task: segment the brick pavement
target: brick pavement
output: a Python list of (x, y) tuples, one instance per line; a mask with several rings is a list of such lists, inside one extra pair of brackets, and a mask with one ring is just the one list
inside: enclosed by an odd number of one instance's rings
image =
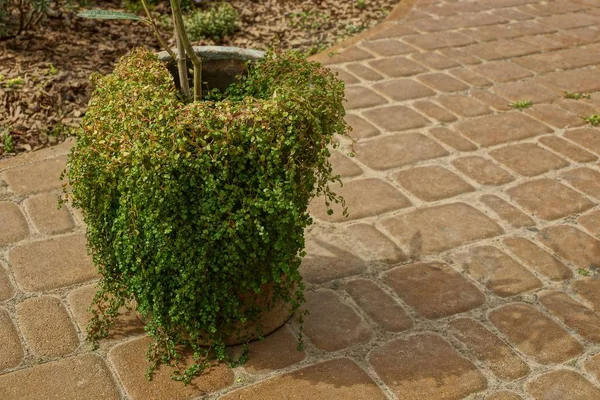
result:
[[(261, 343), (252, 343), (249, 364), (235, 369), (215, 368), (187, 387), (171, 382), (163, 369), (150, 384), (144, 380), (146, 339), (136, 318), (125, 311), (115, 332), (93, 353), (84, 342), (83, 328), (89, 317), (85, 309), (92, 296), (97, 275), (85, 252), (81, 216), (69, 208), (57, 210), (58, 178), (71, 142), (0, 162), (0, 399), (193, 399), (198, 398), (251, 399), (380, 399), (592, 400), (600, 397), (600, 131), (586, 123), (583, 118), (600, 112), (600, 2), (596, 0), (409, 0), (401, 2), (385, 23), (318, 57), (347, 81), (348, 118), (357, 139), (355, 159), (346, 156), (350, 143), (345, 139), (333, 158), (336, 170), (346, 178), (342, 191), (350, 206), (351, 218), (328, 217), (319, 199), (310, 206), (317, 223), (308, 230), (307, 256), (301, 268), (308, 284), (305, 350), (295, 351), (294, 320)], [(508, 103), (530, 99), (534, 106), (519, 111)], [(590, 98), (566, 99), (565, 91), (591, 94)]]

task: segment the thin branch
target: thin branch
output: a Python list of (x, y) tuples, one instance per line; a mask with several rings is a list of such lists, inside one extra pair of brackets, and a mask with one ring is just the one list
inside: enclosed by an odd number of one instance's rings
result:
[(185, 30), (179, 0), (170, 0), (174, 18), (177, 35), (181, 39), (181, 43), (194, 66), (194, 101), (200, 101), (202, 98), (202, 61), (195, 53)]
[(151, 14), (146, 0), (141, 0), (143, 7), (150, 25), (152, 28), (157, 39), (162, 47), (166, 50), (173, 60), (175, 60), (176, 56), (167, 44), (160, 34), (160, 33), (154, 19)]

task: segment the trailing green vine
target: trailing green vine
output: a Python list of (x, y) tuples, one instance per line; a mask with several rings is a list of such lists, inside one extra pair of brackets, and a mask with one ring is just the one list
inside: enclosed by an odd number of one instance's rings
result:
[[(299, 269), (304, 247), (304, 229), (312, 222), (306, 208), (315, 195), (324, 195), (327, 204), (344, 201), (329, 189), (329, 184), (340, 179), (333, 175), (329, 157), (335, 134), (345, 135), (348, 129), (344, 119), (344, 85), (329, 70), (294, 53), (273, 53), (249, 66), (249, 74), (222, 94), (212, 93), (203, 101), (186, 104), (180, 100), (167, 68), (148, 50), (138, 49), (121, 59), (112, 74), (92, 77), (94, 91), (69, 159), (66, 172), (72, 189), (64, 196), (83, 211), (92, 258), (102, 276), (92, 309), (94, 314), (88, 328), (88, 339), (95, 344), (108, 333), (120, 307), (131, 303), (146, 322), (146, 330), (154, 340), (147, 353), (152, 363), (149, 373), (161, 363), (174, 366), (173, 378), (188, 382), (216, 360), (234, 362), (226, 355), (224, 339), (234, 333), (244, 338), (248, 333), (236, 328), (240, 321), (256, 322), (259, 313), (284, 300), (294, 312), (303, 302), (303, 284)], [(183, 353), (193, 351), (193, 363), (181, 368)], [(200, 344), (207, 341), (213, 343), (209, 349)]]

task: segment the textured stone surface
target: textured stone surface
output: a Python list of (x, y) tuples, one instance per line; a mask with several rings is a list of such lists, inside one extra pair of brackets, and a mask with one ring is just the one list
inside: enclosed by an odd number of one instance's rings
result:
[(515, 112), (504, 113), (488, 116), (476, 119), (459, 122), (456, 126), (457, 130), (475, 142), (483, 146), (489, 146), (521, 139), (552, 132), (550, 128), (537, 121), (521, 113)]
[(595, 198), (600, 200), (600, 172), (593, 169), (583, 167), (563, 172), (560, 176), (564, 179), (573, 187)]
[(529, 373), (530, 369), (526, 363), (505, 343), (480, 323), (474, 320), (466, 318), (462, 318), (452, 321), (449, 325), (452, 335), (464, 344), (468, 349), (474, 353), (475, 357), (494, 373), (497, 377), (503, 380), (510, 381), (523, 377)]
[(361, 86), (350, 86), (346, 88), (345, 93), (347, 102), (346, 107), (350, 110), (354, 109), (367, 108), (379, 105), (385, 104), (387, 101), (381, 96), (377, 94), (371, 90)]
[(600, 398), (600, 390), (594, 385), (582, 376), (572, 371), (566, 370), (550, 371), (527, 384), (526, 389), (531, 396), (537, 400), (557, 400), (561, 399), (578, 400), (590, 400)]
[(522, 397), (512, 392), (504, 391), (500, 392), (496, 392), (492, 394), (485, 398), (485, 400), (522, 400)]
[(433, 319), (468, 311), (483, 304), (486, 299), (482, 292), (448, 265), (440, 263), (418, 263), (405, 266), (398, 267), (385, 274), (385, 282), (410, 306), (415, 309), (418, 313), (426, 318)]
[(403, 57), (394, 57), (390, 58), (385, 58), (370, 62), (370, 66), (379, 72), (390, 77), (402, 77), (414, 75), (420, 73), (425, 72), (426, 68), (421, 65)]
[(8, 272), (5, 268), (3, 263), (0, 262), (0, 302), (8, 300), (12, 298), (15, 293), (14, 287), (10, 281), (9, 277)]
[(502, 229), (492, 220), (474, 208), (464, 203), (453, 203), (421, 209), (395, 217), (389, 218), (382, 221), (382, 226), (401, 243), (419, 249), (411, 255), (426, 254), (442, 251), (481, 239), (492, 237), (503, 233)]
[(321, 290), (313, 292), (309, 292), (305, 294), (306, 302), (304, 306), (310, 312), (305, 318), (304, 331), (314, 345), (319, 348), (328, 351), (334, 351), (342, 349), (358, 343), (362, 343), (370, 339), (372, 334), (366, 322), (348, 305), (342, 302), (335, 292), (328, 290)]
[(492, 195), (485, 195), (480, 198), (481, 202), (491, 209), (501, 218), (506, 221), (512, 226), (516, 228), (527, 227), (536, 225), (532, 218), (525, 214), (509, 203), (499, 197)]
[(562, 281), (573, 277), (572, 271), (562, 262), (532, 242), (524, 238), (518, 237), (510, 237), (503, 240), (504, 246), (519, 258), (524, 261), (524, 264), (532, 270), (537, 272), (545, 276), (549, 279), (555, 281)]
[(2, 228), (0, 231), (0, 247), (15, 243), (23, 239), (28, 236), (29, 231), (25, 217), (16, 204), (12, 202), (0, 202), (0, 221), (2, 221)]
[(600, 265), (600, 241), (594, 238), (574, 227), (565, 225), (556, 225), (543, 229), (538, 236), (539, 240), (545, 245), (552, 249), (562, 258), (572, 263), (575, 267), (586, 269)]
[(390, 132), (396, 132), (419, 128), (426, 126), (429, 122), (425, 117), (409, 108), (402, 106), (388, 106), (371, 109), (363, 112), (363, 115), (371, 122)]
[(430, 132), (436, 139), (453, 148), (460, 151), (472, 151), (477, 149), (477, 146), (465, 138), (461, 135), (449, 129), (445, 128), (438, 127), (430, 130)]
[(350, 113), (346, 115), (345, 119), (352, 129), (350, 134), (353, 138), (358, 139), (370, 137), (375, 136), (379, 134), (379, 130), (371, 124), (366, 121), (362, 118), (354, 114)]
[(369, 361), (377, 373), (399, 399), (416, 400), (428, 399), (432, 400), (461, 399), (487, 388), (486, 380), (473, 364), (459, 355), (448, 343), (438, 336), (433, 334), (420, 334), (405, 339), (400, 339), (390, 342), (372, 351), (369, 357)]
[(561, 184), (554, 180), (545, 178), (526, 182), (511, 188), (506, 191), (511, 198), (517, 203), (533, 214), (545, 220), (554, 220), (574, 214), (582, 212), (592, 207), (594, 204), (573, 190)]
[(402, 101), (419, 98), (428, 97), (435, 95), (435, 92), (426, 86), (411, 79), (397, 79), (399, 80), (387, 81), (373, 85), (373, 87), (379, 92), (385, 95), (395, 101)]
[(491, 321), (508, 339), (514, 346), (527, 355), (532, 357), (541, 364), (548, 364), (565, 362), (582, 353), (583, 349), (582, 345), (567, 332), (555, 322), (531, 306), (520, 304), (509, 304), (493, 311), (488, 315)]
[(353, 299), (373, 321), (386, 331), (397, 332), (407, 330), (413, 326), (412, 321), (406, 312), (395, 300), (372, 281), (365, 279), (356, 279), (348, 282), (345, 287), (346, 291), (350, 294)]
[(433, 74), (420, 75), (419, 80), (429, 86), (438, 91), (443, 92), (457, 92), (467, 90), (469, 87), (462, 82), (454, 78), (447, 74), (443, 73), (431, 73)]
[(538, 175), (554, 169), (559, 169), (568, 166), (568, 162), (548, 151), (532, 143), (525, 143), (521, 144), (506, 146), (488, 153), (495, 159), (521, 175), (530, 176)]
[(210, 393), (233, 384), (233, 372), (224, 365), (220, 364), (203, 373), (201, 377), (196, 378), (187, 386), (171, 379), (172, 368), (162, 366), (153, 374), (151, 382), (146, 379), (145, 372), (150, 364), (146, 359), (146, 353), (151, 340), (147, 336), (117, 345), (110, 350), (108, 358), (115, 369), (122, 386), (130, 397), (135, 400), (168, 399), (176, 400), (181, 399), (192, 399)]
[(69, 231), (75, 227), (74, 220), (66, 206), (58, 209), (58, 196), (53, 194), (42, 194), (27, 199), (24, 203), (26, 209), (34, 224), (41, 233), (50, 235)]
[(442, 96), (439, 96), (436, 100), (443, 106), (459, 116), (466, 117), (474, 117), (489, 114), (491, 111), (486, 105), (469, 96), (459, 95), (446, 95)]
[(389, 136), (376, 139), (366, 142), (360, 143), (355, 146), (357, 159), (373, 169), (380, 170), (384, 170), (411, 164), (419, 161), (441, 157), (448, 155), (447, 151), (437, 143), (423, 135), (418, 133), (408, 133), (406, 134)]
[(538, 294), (541, 303), (566, 325), (578, 333), (586, 339), (597, 343), (600, 342), (600, 316), (563, 292), (549, 290)]
[(384, 400), (386, 397), (372, 380), (358, 365), (348, 358), (339, 358), (309, 366), (296, 371), (269, 379), (221, 397), (222, 400), (252, 400), (256, 399), (273, 400), (287, 399), (291, 400), (312, 399)]
[(60, 180), (60, 175), (64, 168), (66, 160), (66, 155), (60, 157), (14, 168), (6, 171), (0, 174), (0, 178), (4, 179), (8, 184), (10, 189), (18, 195), (25, 195), (59, 189), (63, 186)]
[(596, 156), (580, 147), (568, 141), (556, 136), (544, 136), (539, 139), (540, 143), (561, 154), (576, 162), (589, 162), (594, 161), (598, 158)]
[(64, 356), (73, 352), (79, 346), (79, 340), (74, 326), (66, 310), (58, 298), (48, 296), (41, 296), (43, 297), (31, 298), (17, 304), (16, 309), (20, 328), (31, 352), (38, 357), (55, 357)]
[(356, 180), (345, 183), (342, 188), (337, 188), (336, 193), (343, 196), (349, 209), (350, 214), (347, 219), (342, 213), (342, 209), (340, 205), (331, 205), (335, 212), (331, 216), (327, 214), (327, 209), (324, 198), (316, 198), (311, 204), (310, 210), (313, 215), (322, 220), (338, 222), (358, 219), (408, 207), (411, 205), (410, 201), (396, 189), (389, 184), (379, 179), (370, 178), (368, 179)]
[(509, 182), (514, 179), (507, 171), (488, 159), (477, 156), (468, 156), (455, 159), (451, 162), (459, 170), (472, 179), (483, 185), (501, 185)]
[[(19, 337), (19, 334), (15, 326), (8, 313), (5, 309), (0, 308), (0, 342), (3, 346), (0, 346), (0, 374), (4, 369), (17, 367), (23, 359), (24, 353)], [(2, 381), (2, 377), (0, 375), (0, 382)]]
[(78, 234), (51, 238), (47, 240), (29, 243), (12, 249), (9, 253), (9, 262), (16, 281), (25, 291), (38, 291), (58, 288), (84, 282), (97, 277), (96, 270), (86, 252), (86, 242), (84, 236)]
[(112, 377), (103, 360), (97, 355), (87, 354), (38, 365), (0, 376), (0, 397), (4, 400), (27, 400), (31, 399), (74, 400), (86, 399), (93, 400), (102, 400), (121, 399)]
[(492, 246), (482, 246), (471, 248), (468, 253), (460, 256), (457, 260), (461, 265), (464, 271), (499, 296), (504, 297), (508, 297), (538, 288), (542, 286), (542, 282), (517, 262), (506, 254), (497, 248)]
[(565, 133), (565, 137), (575, 142), (585, 148), (592, 151), (598, 155), (600, 155), (600, 129), (585, 128), (569, 131)]
[(451, 171), (439, 166), (428, 166), (424, 167), (415, 167), (399, 172), (393, 176), (399, 184), (421, 200), (429, 201), (433, 201), (456, 196), (463, 193), (474, 191), (473, 187)]
[(594, 211), (581, 216), (577, 221), (589, 232), (596, 237), (600, 238), (600, 211)]
[(443, 123), (447, 123), (451, 122), (456, 121), (457, 117), (453, 114), (447, 110), (437, 105), (430, 101), (418, 101), (413, 103), (413, 106), (421, 113), (428, 117)]
[(406, 260), (407, 256), (396, 244), (375, 227), (371, 225), (362, 223), (349, 226), (346, 231), (349, 235), (349, 239), (354, 245), (354, 249), (358, 248), (362, 250), (361, 254), (366, 261), (380, 263), (386, 266), (395, 264)]

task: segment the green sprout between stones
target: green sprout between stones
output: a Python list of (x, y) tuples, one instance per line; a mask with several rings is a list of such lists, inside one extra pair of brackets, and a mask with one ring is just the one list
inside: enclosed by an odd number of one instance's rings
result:
[(592, 275), (592, 271), (582, 268), (580, 268), (576, 271), (582, 276), (583, 276), (587, 277)]
[(600, 115), (598, 114), (594, 114), (584, 118), (584, 121), (588, 123), (593, 126), (597, 126), (600, 125)]
[(4, 83), (7, 88), (11, 88), (22, 85), (24, 82), (23, 78), (19, 77), (16, 77), (16, 78), (5, 80)]
[(367, 4), (366, 5), (366, 0), (357, 0), (356, 3), (356, 7), (361, 10), (366, 8)]
[(14, 151), (14, 144), (12, 136), (11, 136), (7, 130), (5, 130), (2, 135), (2, 139), (5, 152), (9, 153)]
[(579, 100), (582, 99), (591, 99), (591, 95), (590, 94), (574, 92), (565, 91), (564, 98), (569, 99)]
[(520, 100), (520, 101), (509, 103), (509, 106), (518, 109), (525, 109), (530, 107), (533, 105), (532, 101), (528, 100)]

